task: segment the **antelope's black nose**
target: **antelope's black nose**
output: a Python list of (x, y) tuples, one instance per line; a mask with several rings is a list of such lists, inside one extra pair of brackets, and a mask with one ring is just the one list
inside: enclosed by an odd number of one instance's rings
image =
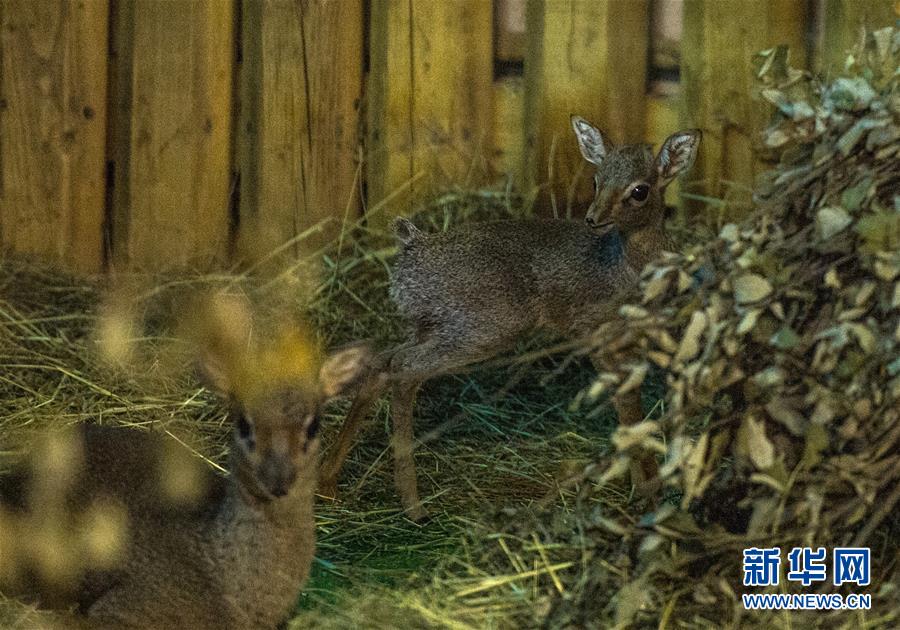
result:
[(585, 218), (585, 222), (590, 226), (592, 227), (596, 227), (596, 222), (594, 218), (589, 216)]

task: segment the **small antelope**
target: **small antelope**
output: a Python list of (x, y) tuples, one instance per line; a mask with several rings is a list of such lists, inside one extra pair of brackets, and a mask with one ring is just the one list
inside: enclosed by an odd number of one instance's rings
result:
[[(394, 229), (400, 245), (391, 285), (391, 296), (412, 329), (408, 340), (380, 357), (380, 373), (368, 379), (358, 393), (323, 470), (320, 492), (334, 497), (339, 472), (366, 411), (388, 385), (392, 387), (395, 479), (406, 514), (415, 521), (427, 516), (418, 495), (413, 453), (412, 409), (421, 383), (436, 375), (454, 371), (501, 353), (526, 333), (539, 328), (572, 338), (586, 335), (617, 312), (617, 296), (634, 285), (643, 266), (673, 244), (664, 229), (665, 208), (663, 196), (667, 184), (693, 165), (700, 139), (699, 130), (679, 131), (668, 138), (655, 158), (649, 145), (611, 146), (599, 130), (581, 118), (573, 117), (572, 123), (583, 157), (596, 167), (594, 199), (588, 211), (585, 224), (559, 220), (510, 220), (469, 225), (442, 233), (424, 234), (406, 219), (397, 219)], [(638, 391), (614, 400), (622, 423), (637, 423), (643, 418)], [(647, 462), (636, 472), (636, 484), (652, 472), (656, 462)]]
[[(124, 505), (128, 513), (126, 542), (121, 561), (108, 571), (88, 571), (74, 596), (83, 614), (72, 617), (71, 623), (85, 628), (220, 629), (273, 629), (288, 616), (308, 575), (314, 552), (313, 500), (318, 467), (319, 415), (323, 403), (352, 384), (368, 359), (368, 350), (358, 346), (341, 350), (319, 363), (313, 351), (301, 352), (298, 339), (288, 340), (289, 352), (279, 346), (255, 353), (246, 351), (248, 334), (220, 336), (201, 357), (201, 368), (209, 385), (229, 400), (229, 417), (233, 428), (229, 477), (221, 477), (203, 467), (205, 490), (198, 505), (183, 509), (160, 502), (157, 484), (148, 483), (167, 437), (138, 430), (85, 425), (79, 430), (83, 464), (72, 483), (68, 500), (73, 507), (87, 504), (100, 496)], [(0, 488), (0, 513), (23, 514), (28, 510), (28, 474), (6, 480)], [(40, 600), (42, 593), (25, 593)]]

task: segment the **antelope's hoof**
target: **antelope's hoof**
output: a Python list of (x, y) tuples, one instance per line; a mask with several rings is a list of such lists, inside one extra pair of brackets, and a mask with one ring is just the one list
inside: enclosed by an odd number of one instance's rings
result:
[(405, 508), (404, 511), (407, 518), (420, 525), (424, 525), (431, 521), (431, 516), (429, 513), (421, 504), (418, 503), (413, 506)]

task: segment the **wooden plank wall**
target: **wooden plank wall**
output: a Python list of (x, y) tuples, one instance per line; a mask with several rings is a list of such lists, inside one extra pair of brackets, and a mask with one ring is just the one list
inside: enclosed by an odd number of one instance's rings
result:
[(93, 273), (101, 268), (104, 212), (105, 149), (107, 89), (105, 63), (107, 51), (108, 2), (104, 1), (73, 3), (61, 0), (5, 0), (0, 8), (0, 146), (0, 241), (7, 249), (57, 260), (75, 271)]
[(130, 67), (121, 69), (118, 78), (129, 85), (116, 87), (131, 99), (120, 112), (128, 119), (115, 127), (124, 133), (113, 138), (123, 162), (115, 164), (115, 185), (118, 190), (112, 210), (114, 225), (112, 236), (116, 265), (150, 270), (162, 266), (209, 266), (210, 262), (226, 260), (229, 232), (230, 151), (234, 54), (234, 4), (213, 0), (194, 0), (190, 2), (159, 2), (155, 0), (132, 0), (119, 17), (116, 33), (117, 47), (130, 49)]
[(699, 127), (703, 132), (703, 147), (689, 179), (700, 184), (691, 190), (713, 197), (748, 201), (754, 178), (762, 167), (755, 158), (758, 131), (763, 128), (768, 112), (751, 98), (754, 83), (751, 60), (755, 52), (783, 43), (789, 44), (796, 63), (804, 64), (806, 45), (805, 6), (792, 0), (762, 0), (750, 3), (739, 0), (685, 0), (681, 59), (682, 109), (682, 127)]
[(822, 29), (821, 54), (816, 64), (818, 68), (838, 69), (845, 60), (844, 51), (851, 47), (858, 38), (859, 28), (864, 25), (888, 26), (895, 20), (900, 19), (900, 4), (895, 0), (823, 0), (821, 13), (822, 19)]
[[(391, 215), (411, 213), (424, 196), (448, 188), (501, 183), (536, 197), (538, 213), (580, 216), (590, 185), (577, 183), (583, 165), (569, 126), (569, 116), (577, 112), (602, 126), (615, 141), (662, 140), (676, 124), (702, 127), (706, 136), (692, 191), (721, 197), (745, 195), (760, 167), (754, 155), (754, 131), (763, 123), (764, 111), (751, 100), (751, 55), (760, 48), (789, 42), (794, 59), (816, 68), (835, 68), (863, 22), (878, 28), (898, 17), (894, 0), (684, 0), (679, 97), (648, 95), (649, 14), (655, 0), (372, 0), (0, 0), (0, 248), (53, 260), (75, 271), (93, 273), (106, 267), (159, 270), (174, 266), (211, 267), (297, 257), (314, 250), (364, 213), (369, 226), (382, 229)], [(818, 12), (820, 29), (812, 40), (810, 7)]]
[[(372, 223), (383, 226), (391, 215), (408, 214), (416, 201), (429, 192), (453, 184), (471, 187), (483, 183), (490, 151), (490, 125), (493, 115), (493, 73), (492, 4), (481, 0), (399, 2), (392, 0), (371, 0), (370, 65), (367, 96), (368, 112), (368, 160), (366, 172)], [(387, 199), (394, 199), (387, 207), (374, 207)]]
[(313, 251), (338, 233), (346, 217), (354, 221), (360, 213), (361, 161), (358, 155), (363, 72), (363, 0), (297, 2), (244, 0), (242, 4), (243, 35), (240, 95), (241, 115), (236, 141), (237, 164), (241, 187), (238, 249), (241, 256), (249, 260), (282, 259), (272, 251), (295, 257)]

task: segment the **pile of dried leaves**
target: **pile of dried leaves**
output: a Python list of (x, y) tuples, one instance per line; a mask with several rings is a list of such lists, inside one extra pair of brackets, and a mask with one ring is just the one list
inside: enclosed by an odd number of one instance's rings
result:
[[(680, 499), (635, 523), (626, 518), (604, 518), (598, 523), (640, 542), (640, 592), (620, 591), (619, 606), (648, 610), (658, 619), (674, 591), (686, 585), (675, 577), (690, 577), (688, 600), (741, 616), (741, 549), (748, 547), (872, 546), (872, 592), (877, 610), (879, 598), (893, 599), (895, 614), (900, 557), (900, 265), (900, 29), (888, 28), (865, 35), (841, 76), (825, 84), (789, 66), (784, 48), (760, 54), (761, 97), (776, 107), (763, 140), (779, 161), (758, 186), (756, 212), (743, 223), (726, 225), (714, 241), (657, 262), (643, 272), (640, 303), (622, 307), (624, 321), (601, 328), (597, 339), (607, 371), (601, 374), (592, 394), (635, 388), (653, 366), (666, 370), (667, 390), (661, 419), (619, 429), (614, 439), (623, 460), (644, 449), (666, 456), (659, 475)], [(604, 479), (626, 469), (621, 459), (606, 471)], [(627, 604), (628, 592), (642, 600)]]

